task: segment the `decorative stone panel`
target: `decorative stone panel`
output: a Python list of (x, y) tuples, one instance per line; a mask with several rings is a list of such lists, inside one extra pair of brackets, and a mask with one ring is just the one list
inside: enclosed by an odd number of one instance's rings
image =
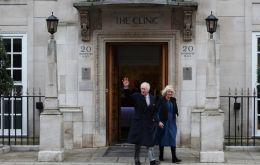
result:
[(82, 137), (83, 139), (82, 132), (82, 128), (83, 122), (82, 117), (83, 119), (82, 108), (80, 107), (76, 107), (63, 106), (59, 108), (61, 109), (59, 110), (63, 113), (64, 123), (64, 147), (65, 149), (82, 148)]
[(81, 31), (82, 41), (89, 41), (90, 39), (90, 26), (89, 11), (87, 7), (81, 7), (79, 10), (80, 19), (80, 23)]
[(183, 40), (186, 41), (191, 41), (192, 39), (192, 13), (194, 13), (190, 10), (188, 11), (184, 11), (184, 20), (183, 35)]

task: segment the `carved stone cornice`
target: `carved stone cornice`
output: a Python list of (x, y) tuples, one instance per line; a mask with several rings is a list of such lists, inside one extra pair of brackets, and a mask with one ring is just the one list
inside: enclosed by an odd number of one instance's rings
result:
[(183, 39), (185, 42), (193, 40), (192, 39), (192, 17), (193, 11), (191, 10), (184, 10), (184, 20), (183, 35)]
[(198, 4), (199, 3), (192, 1), (194, 0), (165, 0), (157, 1), (139, 0), (118, 0), (82, 0), (77, 2), (76, 3), (75, 1), (74, 6), (87, 6), (98, 7), (110, 5), (116, 6), (119, 5), (119, 6), (132, 5), (136, 6), (137, 4), (142, 6), (151, 5), (162, 5), (176, 7), (188, 7), (186, 6), (197, 8)]
[[(82, 1), (73, 3), (74, 7), (79, 11), (82, 41), (89, 41), (91, 37), (90, 38), (91, 30), (96, 29), (102, 29), (102, 19), (100, 14), (103, 8), (112, 7), (136, 7), (136, 5), (144, 7), (150, 7), (160, 5), (167, 7), (171, 7), (173, 9), (178, 9), (183, 10), (183, 25), (184, 23), (183, 30), (183, 40), (187, 42), (192, 40), (192, 19), (193, 11), (197, 10), (198, 4), (197, 2), (189, 1), (180, 2), (178, 1), (168, 1), (164, 3), (156, 3), (144, 1), (147, 2), (138, 4), (137, 2), (133, 3), (133, 1), (130, 1), (126, 3), (122, 3), (122, 1), (118, 1), (114, 0), (115, 1), (95, 0), (84, 0), (86, 1)], [(95, 14), (93, 14), (93, 13), (94, 10), (99, 12)], [(91, 17), (95, 15), (95, 18)], [(92, 21), (92, 23), (90, 19), (94, 19)], [(92, 16), (90, 17), (91, 12)]]

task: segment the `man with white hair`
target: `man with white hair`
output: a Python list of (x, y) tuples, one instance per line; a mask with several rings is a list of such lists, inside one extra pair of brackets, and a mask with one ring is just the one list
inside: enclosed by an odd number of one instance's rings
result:
[(154, 147), (153, 149), (154, 144), (154, 140), (153, 138), (155, 126), (155, 98), (151, 95), (149, 93), (150, 88), (150, 84), (146, 82), (141, 83), (140, 89), (141, 91), (140, 93), (136, 92), (132, 94), (130, 94), (130, 92), (128, 88), (130, 83), (127, 77), (125, 77), (122, 81), (124, 88), (124, 93), (126, 97), (130, 98), (133, 102), (135, 107), (135, 111), (132, 120), (130, 130), (128, 136), (128, 142), (132, 144), (135, 144), (135, 153), (134, 157), (135, 161), (135, 165), (141, 165), (140, 158), (140, 152), (141, 146), (146, 146), (148, 151), (148, 157), (150, 161), (150, 165), (153, 165), (160, 164), (159, 162), (155, 160)]

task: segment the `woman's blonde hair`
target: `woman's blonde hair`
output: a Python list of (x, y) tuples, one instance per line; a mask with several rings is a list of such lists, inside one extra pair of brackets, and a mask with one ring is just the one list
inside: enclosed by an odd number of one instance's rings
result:
[(161, 92), (162, 96), (165, 96), (167, 91), (173, 91), (171, 92), (175, 93), (174, 89), (172, 85), (167, 85)]

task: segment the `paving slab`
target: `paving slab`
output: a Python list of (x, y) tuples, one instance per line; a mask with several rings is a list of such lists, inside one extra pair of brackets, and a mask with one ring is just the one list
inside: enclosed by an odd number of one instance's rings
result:
[[(65, 150), (65, 158), (63, 162), (37, 162), (38, 151), (11, 151), (7, 153), (0, 153), (0, 165), (134, 165), (134, 161), (133, 157), (134, 153), (134, 146), (114, 146), (110, 147), (90, 148), (79, 149)], [(225, 163), (199, 163), (199, 151), (194, 150), (189, 148), (177, 148), (177, 156), (182, 160), (181, 165), (253, 165), (260, 164), (260, 154), (259, 150), (243, 150), (235, 151), (233, 148), (232, 151), (225, 151)], [(161, 162), (162, 165), (171, 165), (171, 152), (169, 147), (165, 147), (165, 161)], [(141, 149), (141, 159), (142, 165), (149, 165), (149, 161), (147, 158), (146, 148), (145, 147)], [(158, 159), (158, 147), (155, 147), (156, 152), (156, 156)]]

